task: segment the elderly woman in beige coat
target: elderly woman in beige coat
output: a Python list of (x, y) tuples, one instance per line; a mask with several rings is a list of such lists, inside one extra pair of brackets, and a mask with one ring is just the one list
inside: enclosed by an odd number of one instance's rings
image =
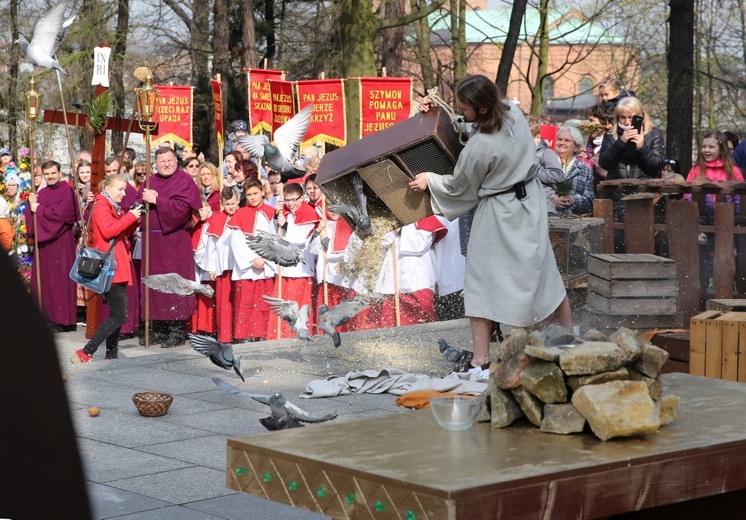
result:
[(441, 176), (431, 172), (419, 173), (409, 186), (416, 191), (429, 189), (434, 212), (452, 220), (477, 206), (468, 245), (464, 295), (466, 316), (469, 316), (474, 346), (473, 368), (489, 368), (488, 355), (491, 323), (496, 322), (516, 326), (530, 326), (551, 316), (568, 330), (573, 331), (570, 307), (549, 239), (546, 202), (541, 185), (534, 175), (535, 148), (529, 128), (524, 116), (514, 104), (501, 98), (494, 83), (483, 75), (468, 76), (461, 82), (456, 93), (458, 109), (467, 121), (473, 121), (476, 129), (461, 153), (452, 175)]

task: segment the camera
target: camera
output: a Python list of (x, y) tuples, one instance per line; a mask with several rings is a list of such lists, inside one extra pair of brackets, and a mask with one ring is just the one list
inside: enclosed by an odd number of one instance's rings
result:
[(147, 208), (144, 204), (140, 203), (136, 203), (131, 206), (132, 211), (133, 210), (141, 209), (141, 214), (143, 214), (147, 213)]

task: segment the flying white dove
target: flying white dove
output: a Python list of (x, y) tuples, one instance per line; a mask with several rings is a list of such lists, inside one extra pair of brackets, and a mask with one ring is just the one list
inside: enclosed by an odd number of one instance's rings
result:
[(201, 293), (210, 298), (214, 296), (214, 289), (206, 284), (191, 280), (185, 278), (176, 273), (167, 273), (163, 274), (156, 274), (143, 277), (143, 283), (150, 288), (165, 293), (186, 296), (196, 293)]
[(66, 7), (66, 1), (61, 1), (42, 17), (36, 24), (31, 42), (29, 42), (22, 36), (16, 40), (27, 57), (33, 64), (48, 69), (56, 69), (66, 76), (70, 76), (60, 65), (55, 57), (56, 52), (66, 28), (71, 24), (74, 17), (66, 21), (64, 19), (64, 14)]
[(263, 295), (263, 298), (273, 312), (288, 323), (292, 331), (296, 332), (298, 339), (311, 341), (308, 328), (308, 321), (310, 313), (310, 306), (306, 304), (300, 307), (296, 301), (292, 300), (286, 300), (266, 295)]
[(254, 157), (263, 158), (272, 170), (281, 173), (283, 183), (289, 178), (301, 177), (306, 173), (296, 169), (292, 166), (296, 161), (300, 144), (309, 127), (313, 110), (313, 104), (309, 104), (286, 122), (274, 132), (274, 146), (265, 134), (236, 136), (236, 141), (246, 151)]

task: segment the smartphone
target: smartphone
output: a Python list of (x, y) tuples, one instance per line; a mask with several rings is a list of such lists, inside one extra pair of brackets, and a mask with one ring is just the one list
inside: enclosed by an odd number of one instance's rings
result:
[(642, 133), (643, 117), (639, 115), (634, 115), (632, 119), (632, 127), (636, 129), (638, 133)]

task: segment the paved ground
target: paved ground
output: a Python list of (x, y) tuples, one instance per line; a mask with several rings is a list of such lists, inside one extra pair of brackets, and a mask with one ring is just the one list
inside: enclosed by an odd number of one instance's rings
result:
[[(342, 334), (342, 346), (335, 350), (329, 337), (319, 337), (309, 344), (294, 339), (239, 345), (235, 350), (241, 357), (246, 383), (242, 383), (233, 371), (223, 371), (187, 346), (171, 349), (138, 347), (136, 339), (121, 342), (119, 360), (103, 361), (104, 347), (86, 365), (72, 365), (69, 358), (85, 344), (84, 327), (73, 333), (55, 334), (60, 362), (67, 377), (66, 389), (83, 461), (94, 519), (182, 519), (301, 519), (326, 518), (317, 514), (235, 492), (225, 487), (225, 454), (227, 437), (261, 433), (269, 435), (257, 420), (268, 415), (266, 407), (252, 400), (230, 395), (216, 389), (209, 377), (218, 376), (236, 386), (258, 394), (281, 390), (288, 399), (310, 412), (325, 413), (336, 409), (340, 421), (393, 413), (408, 413), (395, 405), (396, 396), (367, 394), (308, 400), (298, 398), (308, 382), (334, 374), (343, 375), (352, 370), (393, 367), (440, 377), (449, 372), (449, 364), (441, 358), (436, 341), (440, 337), (471, 349), (467, 320), (456, 320), (425, 325)], [(157, 418), (140, 417), (130, 398), (134, 393), (149, 390), (172, 393), (174, 401), (167, 415)], [(87, 412), (92, 405), (102, 409), (100, 416), (92, 419)]]

